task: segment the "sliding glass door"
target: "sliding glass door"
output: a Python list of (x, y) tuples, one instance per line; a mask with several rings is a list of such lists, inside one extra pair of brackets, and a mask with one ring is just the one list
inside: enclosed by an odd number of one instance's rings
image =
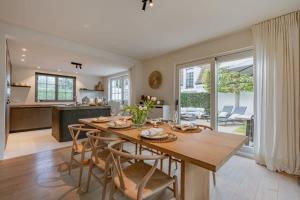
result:
[(248, 146), (253, 147), (254, 108), (254, 104), (253, 61), (253, 54), (250, 50), (249, 52), (245, 52), (217, 58), (217, 103), (218, 107), (217, 124), (218, 131), (248, 136), (249, 138)]
[(181, 123), (191, 123), (208, 125), (220, 132), (244, 135), (249, 136), (249, 142), (245, 145), (253, 148), (253, 140), (254, 134), (253, 129), (254, 117), (254, 100), (253, 51), (246, 51), (238, 53), (195, 62), (188, 63), (177, 66), (176, 85), (176, 98), (178, 101), (177, 111)]
[(209, 126), (213, 126), (213, 122), (211, 116), (213, 109), (214, 105), (214, 101), (212, 101), (212, 97), (211, 93), (212, 87), (211, 88), (212, 80), (211, 75), (214, 64), (214, 60), (204, 60), (204, 61), (185, 64), (177, 67), (178, 80), (179, 84), (177, 89), (177, 93), (178, 105), (177, 107), (179, 119), (181, 123), (185, 123), (204, 124)]

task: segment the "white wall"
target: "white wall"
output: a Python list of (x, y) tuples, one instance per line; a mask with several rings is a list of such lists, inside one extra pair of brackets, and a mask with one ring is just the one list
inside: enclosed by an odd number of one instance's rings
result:
[[(170, 105), (172, 110), (174, 109), (175, 91), (175, 73), (176, 65), (195, 60), (214, 56), (225, 53), (228, 53), (236, 50), (240, 50), (248, 48), (253, 46), (253, 42), (251, 30), (247, 29), (219, 38), (176, 51), (159, 57), (143, 61), (142, 79), (144, 79), (139, 83), (143, 85), (143, 89), (138, 93), (147, 95), (156, 96), (160, 98), (165, 100), (166, 104)], [(162, 74), (162, 84), (160, 88), (156, 89), (151, 89), (148, 84), (147, 80), (150, 73), (155, 70), (159, 70)]]
[(79, 74), (61, 73), (50, 71), (32, 69), (27, 67), (13, 66), (12, 71), (12, 83), (25, 83), (29, 84), (32, 88), (24, 88), (12, 87), (11, 102), (17, 104), (31, 104), (35, 103), (35, 72), (49, 73), (56, 74), (65, 75), (76, 76), (76, 93), (78, 102), (82, 102), (81, 101), (84, 96), (92, 97), (90, 98), (100, 97), (104, 95), (103, 93), (83, 91), (79, 91), (79, 88), (83, 88), (94, 89), (95, 85), (100, 81), (103, 82), (103, 78), (96, 76), (83, 75)]
[(0, 30), (0, 158), (3, 156), (5, 143), (5, 107), (6, 102), (5, 98), (6, 90), (6, 53), (5, 34)]
[[(247, 106), (247, 110), (246, 110), (245, 114), (251, 115), (254, 114), (254, 93), (252, 92), (241, 92), (240, 97), (240, 103), (239, 101), (240, 106)], [(220, 111), (222, 110), (224, 106), (235, 106), (235, 94), (231, 93), (218, 93), (218, 111)]]

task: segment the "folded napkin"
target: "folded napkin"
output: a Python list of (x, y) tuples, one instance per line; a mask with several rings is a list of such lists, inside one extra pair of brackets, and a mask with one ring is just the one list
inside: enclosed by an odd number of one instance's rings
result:
[(96, 120), (101, 121), (106, 121), (110, 119), (107, 117), (99, 117), (97, 118), (96, 119)]
[(193, 124), (183, 124), (176, 126), (176, 127), (184, 131), (191, 129), (193, 129), (198, 128)]
[(127, 126), (127, 122), (122, 120), (115, 120), (117, 121), (112, 121), (108, 123), (109, 126), (116, 127), (120, 127)]
[(143, 130), (141, 134), (144, 136), (153, 137), (158, 136), (164, 134), (164, 129), (162, 128), (149, 128), (151, 129)]

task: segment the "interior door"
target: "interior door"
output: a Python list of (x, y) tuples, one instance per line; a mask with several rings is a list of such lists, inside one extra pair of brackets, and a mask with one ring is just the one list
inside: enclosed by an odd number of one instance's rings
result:
[(210, 126), (214, 128), (215, 126), (215, 97), (214, 93), (215, 89), (215, 80), (213, 75), (215, 72), (215, 63), (213, 59), (207, 59), (209, 60), (204, 60), (181, 65), (177, 66), (176, 75), (176, 102), (177, 106), (178, 116), (180, 123), (187, 123), (202, 124)]

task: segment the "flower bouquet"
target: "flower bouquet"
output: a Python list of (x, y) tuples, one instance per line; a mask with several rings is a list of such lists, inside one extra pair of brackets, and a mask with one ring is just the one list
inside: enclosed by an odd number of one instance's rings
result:
[(145, 102), (143, 106), (141, 105), (134, 105), (126, 106), (123, 110), (123, 111), (128, 113), (133, 116), (132, 117), (133, 126), (137, 128), (141, 128), (144, 125), (149, 114), (153, 108), (154, 106), (154, 102), (150, 100), (149, 100)]

